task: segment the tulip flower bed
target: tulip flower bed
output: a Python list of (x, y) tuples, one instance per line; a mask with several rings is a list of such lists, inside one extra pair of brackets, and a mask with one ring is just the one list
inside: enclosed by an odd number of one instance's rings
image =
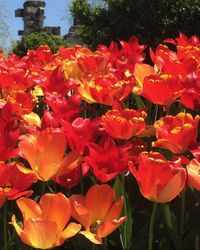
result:
[[(174, 249), (200, 249), (200, 147), (198, 130), (200, 105), (200, 40), (195, 35), (188, 39), (182, 32), (178, 38), (165, 40), (153, 50), (139, 44), (138, 39), (134, 36), (128, 41), (112, 42), (109, 47), (102, 45), (94, 52), (78, 45), (70, 48), (62, 48), (54, 55), (47, 46), (42, 46), (35, 50), (30, 50), (25, 57), (20, 59), (13, 54), (6, 56), (0, 55), (0, 227), (0, 249), (24, 250), (37, 248), (42, 249), (109, 249), (137, 250)], [(146, 59), (147, 52), (152, 61)]]

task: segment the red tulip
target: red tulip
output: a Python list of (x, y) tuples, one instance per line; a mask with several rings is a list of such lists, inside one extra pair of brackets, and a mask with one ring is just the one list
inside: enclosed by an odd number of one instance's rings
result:
[(103, 117), (102, 115), (103, 126), (108, 134), (115, 138), (124, 139), (128, 139), (138, 134), (143, 131), (146, 125), (145, 124), (146, 113), (143, 111), (137, 110), (125, 109), (121, 111), (115, 110), (109, 110)]
[(138, 158), (138, 167), (137, 169), (134, 167), (132, 162), (129, 162), (130, 171), (133, 174), (137, 181), (141, 192), (144, 197), (150, 200), (155, 202), (162, 203), (168, 202), (174, 199), (181, 192), (185, 185), (186, 179), (186, 170), (182, 167), (180, 159), (173, 161), (169, 161), (164, 158), (160, 153), (154, 152), (142, 152)]
[[(14, 200), (24, 195), (26, 196), (30, 196), (33, 192), (32, 190), (25, 190), (28, 188), (34, 183), (37, 181), (37, 176), (32, 173), (23, 173), (18, 167), (19, 164), (15, 163), (17, 162), (11, 162), (13, 163), (5, 164), (1, 163), (0, 166), (0, 207), (3, 206), (5, 199), (12, 200)], [(26, 168), (21, 164), (20, 164), (21, 168)]]
[(196, 141), (197, 134), (198, 130), (198, 126), (199, 116), (197, 116), (194, 118), (188, 113), (186, 114), (182, 113), (177, 114), (179, 115), (174, 116), (168, 115), (155, 122), (156, 133), (157, 141), (152, 143), (153, 147), (159, 147), (168, 149), (174, 153), (179, 154), (189, 150), (190, 145)]

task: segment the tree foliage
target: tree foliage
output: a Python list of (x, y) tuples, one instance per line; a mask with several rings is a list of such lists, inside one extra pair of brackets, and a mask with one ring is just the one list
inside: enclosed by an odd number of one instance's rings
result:
[(14, 44), (13, 52), (20, 57), (21, 57), (25, 56), (28, 50), (37, 48), (41, 45), (48, 45), (51, 49), (54, 54), (58, 49), (61, 46), (68, 47), (68, 45), (66, 41), (61, 38), (61, 37), (45, 33), (46, 32), (41, 32), (39, 33), (32, 33), (28, 35), (22, 37), (21, 40), (17, 41), (16, 44), (15, 46)]
[(134, 35), (138, 36), (141, 42), (153, 46), (168, 37), (174, 37), (178, 36), (178, 32), (182, 32), (187, 35), (200, 34), (199, 26), (200, 20), (200, 0), (130, 0), (103, 0), (105, 7), (91, 7), (89, 3), (85, 0), (75, 0), (71, 6), (71, 10), (74, 16), (79, 22), (81, 26), (79, 29), (78, 35), (83, 42), (94, 48), (100, 43), (109, 44), (110, 41), (114, 39), (127, 39)]

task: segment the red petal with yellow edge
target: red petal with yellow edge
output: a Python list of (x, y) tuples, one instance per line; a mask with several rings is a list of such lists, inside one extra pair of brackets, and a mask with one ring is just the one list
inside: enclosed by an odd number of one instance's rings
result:
[(120, 215), (123, 207), (123, 197), (121, 197), (115, 202), (114, 203), (110, 209), (105, 219), (106, 221), (108, 221), (106, 220), (111, 221), (115, 219), (119, 218)]
[(69, 220), (71, 216), (71, 207), (69, 199), (64, 195), (61, 193), (53, 194), (47, 193), (42, 196), (39, 203), (40, 204), (43, 215), (43, 218), (53, 221), (57, 224), (58, 230), (59, 232), (63, 231), (63, 230), (65, 226)]
[(117, 220), (117, 219), (111, 221), (107, 221), (103, 223), (103, 224), (99, 226), (97, 233), (99, 236), (103, 238), (104, 237), (105, 237), (110, 234), (125, 221), (126, 217), (121, 217), (121, 218)]
[(87, 208), (85, 206), (85, 198), (81, 195), (72, 195), (70, 198), (72, 213), (72, 217), (74, 218), (84, 226), (84, 228), (88, 229), (88, 231), (90, 226), (89, 221), (89, 212)]
[(96, 244), (103, 244), (103, 242), (101, 238), (96, 234), (94, 234), (89, 231), (82, 231), (79, 233), (83, 235), (88, 239), (93, 243)]
[(69, 223), (67, 227), (65, 229), (60, 236), (59, 242), (58, 240), (55, 244), (55, 246), (59, 246), (60, 245), (67, 239), (72, 237), (77, 234), (80, 230), (81, 229), (81, 225), (76, 223)]
[(18, 206), (22, 213), (24, 220), (25, 221), (32, 218), (37, 218), (42, 216), (42, 211), (40, 207), (34, 200), (25, 197), (21, 197), (23, 198), (20, 198), (16, 201)]
[(89, 223), (90, 225), (94, 223), (97, 220), (104, 221), (105, 217), (112, 205), (115, 198), (115, 194), (113, 188), (106, 184), (102, 185), (95, 184), (97, 185), (92, 186), (87, 193), (85, 199), (85, 205), (86, 207), (89, 211), (90, 216)]
[(57, 227), (56, 223), (48, 220), (39, 219), (33, 220), (35, 219), (29, 219), (24, 225), (24, 232), (28, 235), (30, 243), (30, 245), (36, 248), (44, 249), (48, 249), (53, 247), (54, 242), (56, 241), (57, 235)]

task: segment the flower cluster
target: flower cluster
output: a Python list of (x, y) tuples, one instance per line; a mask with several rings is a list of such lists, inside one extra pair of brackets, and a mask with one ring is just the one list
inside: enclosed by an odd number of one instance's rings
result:
[[(65, 244), (65, 240), (79, 234), (96, 244), (104, 244), (103, 239), (126, 222), (128, 200), (125, 194), (126, 184), (122, 180), (129, 178), (138, 185), (142, 196), (148, 200), (158, 203), (170, 202), (180, 196), (183, 190), (190, 187), (200, 191), (200, 147), (198, 134), (200, 102), (200, 42), (198, 37), (187, 38), (183, 33), (177, 39), (165, 39), (154, 51), (150, 48), (151, 65), (145, 62), (146, 45), (140, 45), (136, 36), (131, 37), (128, 42), (120, 41), (120, 48), (116, 42), (112, 42), (109, 47), (100, 44), (95, 52), (78, 45), (70, 48), (60, 48), (55, 55), (47, 46), (42, 46), (35, 50), (31, 50), (22, 59), (13, 54), (0, 56), (0, 208), (8, 209), (13, 218), (6, 219), (6, 212), (2, 223), (6, 224), (10, 223), (10, 231), (15, 230), (25, 244), (35, 248), (46, 249), (53, 248)], [(22, 214), (21, 222), (17, 221), (19, 210)], [(6, 247), (6, 235), (4, 231), (4, 244)], [(120, 181), (121, 189), (116, 187)]]

